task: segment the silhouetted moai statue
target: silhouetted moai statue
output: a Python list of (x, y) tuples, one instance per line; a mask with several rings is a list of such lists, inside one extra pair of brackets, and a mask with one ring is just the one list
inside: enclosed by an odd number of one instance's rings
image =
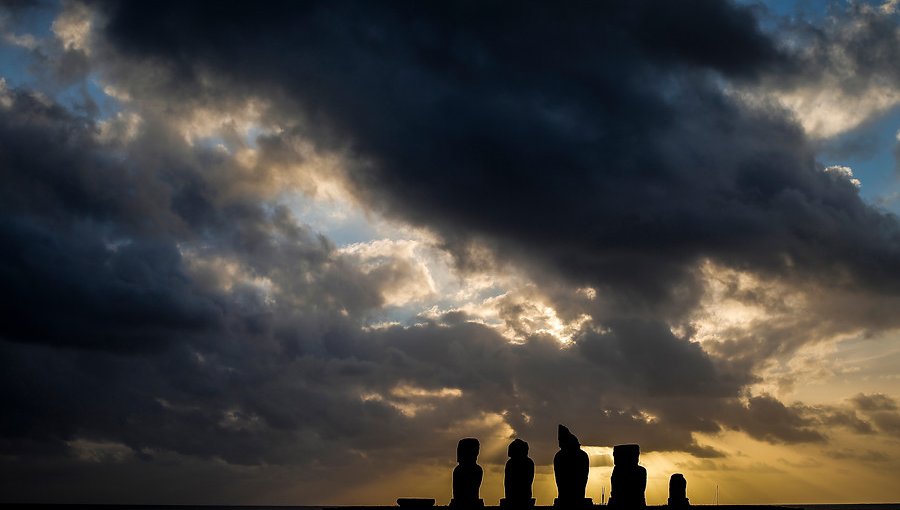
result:
[(646, 507), (645, 494), (647, 476), (646, 469), (638, 465), (640, 448), (638, 444), (628, 444), (626, 445), (615, 445), (614, 450), (614, 467), (611, 478), (611, 490), (608, 506), (629, 509)]
[(585, 494), (589, 471), (589, 459), (587, 454), (581, 450), (579, 440), (564, 426), (559, 424), (558, 431), (559, 450), (554, 457), (554, 471), (558, 492), (558, 497), (554, 504), (558, 506), (580, 507), (591, 503), (585, 498)]
[(505, 497), (499, 503), (504, 507), (524, 507), (533, 506), (534, 502), (532, 498), (532, 486), (534, 478), (534, 462), (528, 456), (528, 443), (520, 439), (516, 439), (508, 446), (508, 453), (509, 459), (506, 464), (504, 481)]
[(483, 469), (476, 463), (480, 448), (478, 440), (474, 438), (465, 438), (458, 441), (457, 454), (458, 465), (454, 468), (452, 478), (452, 494), (451, 506), (457, 508), (477, 508), (483, 506), (483, 502), (479, 497), (479, 491), (483, 476)]
[(686, 496), (686, 480), (682, 474), (677, 473), (670, 476), (668, 506), (673, 507), (683, 507), (690, 506), (689, 500)]

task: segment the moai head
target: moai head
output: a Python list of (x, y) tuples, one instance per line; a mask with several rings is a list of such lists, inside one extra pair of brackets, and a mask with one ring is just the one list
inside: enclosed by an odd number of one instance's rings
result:
[(578, 438), (569, 431), (568, 428), (560, 424), (558, 427), (558, 440), (560, 449), (566, 450), (567, 449), (579, 449), (580, 445)]
[(478, 440), (474, 438), (463, 438), (458, 442), (457, 451), (457, 462), (460, 464), (475, 464), (480, 450), (480, 444)]
[(618, 466), (638, 465), (640, 452), (640, 448), (638, 444), (625, 444), (623, 445), (618, 445), (614, 446), (613, 457), (614, 455), (614, 464)]
[(528, 443), (522, 440), (517, 438), (509, 445), (508, 450), (508, 456), (511, 458), (527, 458), (528, 454)]

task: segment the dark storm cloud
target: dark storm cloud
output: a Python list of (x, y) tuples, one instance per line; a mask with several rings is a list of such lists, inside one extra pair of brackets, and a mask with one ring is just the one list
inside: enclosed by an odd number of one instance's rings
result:
[(758, 439), (774, 443), (789, 443), (824, 442), (826, 437), (814, 428), (815, 422), (804, 415), (803, 409), (796, 406), (790, 407), (785, 405), (773, 397), (766, 394), (749, 398), (745, 408), (745, 412), (737, 413), (735, 427)]
[(829, 427), (839, 426), (844, 427), (858, 434), (872, 435), (876, 432), (871, 423), (860, 418), (858, 414), (852, 410), (844, 409), (832, 409), (824, 412), (820, 419), (823, 424)]
[[(350, 451), (388, 451), (398, 467), (411, 458), (405, 447), (409, 435), (431, 434), (485, 413), (505, 414), (518, 432), (534, 438), (535, 451), (549, 458), (556, 419), (562, 415), (596, 445), (639, 439), (647, 450), (685, 449), (703, 457), (720, 454), (693, 441), (693, 431), (715, 432), (727, 417), (719, 413), (745, 381), (719, 372), (703, 352), (656, 321), (623, 321), (577, 338), (572, 348), (561, 350), (553, 337), (532, 337), (523, 345), (512, 344), (488, 327), (462, 322), (361, 333), (358, 319), (380, 303), (380, 279), (370, 280), (338, 257), (330, 243), (297, 224), (282, 207), (267, 212), (264, 202), (229, 198), (228, 162), (201, 148), (190, 148), (150, 120), (141, 135), (130, 143), (102, 144), (95, 123), (21, 91), (14, 91), (0, 129), (4, 150), (4, 203), (2, 274), (4, 279), (3, 360), (3, 451), (29, 466), (32, 459), (87, 456), (113, 463), (114, 458), (77, 445), (82, 441), (117, 444), (138, 461), (150, 462), (167, 452), (239, 465), (324, 463), (341, 466)], [(215, 271), (189, 267), (192, 254), (233, 258), (254, 275), (278, 282), (274, 303), (265, 306), (254, 288), (221, 289)], [(429, 390), (460, 389), (463, 395), (436, 403), (393, 393), (402, 383)], [(441, 447), (455, 439), (448, 430), (415, 453), (423, 458), (442, 458)], [(394, 405), (427, 405), (413, 418), (402, 415)], [(371, 392), (382, 400), (360, 398)], [(684, 397), (677, 405), (665, 397)], [(601, 403), (585, 410), (583, 402)]]
[[(488, 425), (462, 425), (486, 412), (506, 416), (519, 433), (533, 437), (535, 451), (548, 458), (555, 448), (551, 432), (562, 415), (594, 444), (640, 439), (648, 450), (685, 449), (705, 457), (719, 454), (694, 442), (691, 432), (719, 430), (714, 410), (736, 394), (743, 380), (719, 372), (698, 346), (677, 338), (660, 322), (624, 321), (577, 338), (572, 348), (562, 350), (554, 337), (533, 337), (524, 345), (514, 345), (489, 327), (463, 322), (362, 332), (360, 319), (381, 303), (380, 288), (403, 275), (363, 274), (336, 253), (331, 243), (298, 224), (285, 209), (231, 191), (241, 184), (226, 177), (233, 162), (201, 147), (191, 148), (148, 115), (140, 135), (132, 141), (102, 142), (98, 123), (24, 91), (14, 89), (0, 126), (3, 155), (3, 212), (0, 266), (4, 289), (2, 336), (2, 451), (26, 472), (60, 457), (61, 466), (81, 462), (153, 462), (170, 454), (223, 461), (236, 465), (343, 465), (352, 451), (387, 452), (398, 469), (411, 459), (406, 440), (411, 435), (432, 435), (434, 440), (413, 454), (439, 460), (456, 438), (448, 424), (488, 433)], [(269, 303), (256, 287), (238, 281), (226, 291), (215, 268), (195, 264), (224, 256), (252, 275), (278, 282)], [(405, 384), (428, 391), (459, 389), (462, 395), (436, 400), (396, 391)], [(672, 395), (693, 398), (695, 404), (672, 405)], [(416, 416), (405, 416), (397, 407), (412, 407)], [(601, 403), (581, 413), (584, 401)]]
[[(531, 5), (509, 8), (415, 6), (270, 5), (263, 9), (228, 6), (181, 5), (145, 13), (140, 5), (110, 6), (105, 33), (110, 52), (172, 73), (152, 93), (183, 98), (221, 97), (225, 86), (234, 94), (256, 94), (276, 101), (278, 113), (304, 119), (298, 131), (348, 155), (348, 181), (371, 207), (437, 231), (462, 265), (483, 263), (468, 250), (473, 242), (492, 248), (495, 259), (516, 261), (547, 289), (561, 273), (578, 285), (593, 285), (600, 291), (599, 306), (583, 310), (602, 323), (629, 315), (667, 322), (685, 320), (704, 292), (695, 267), (704, 258), (785, 281), (812, 280), (812, 293), (836, 304), (850, 290), (841, 315), (821, 311), (832, 331), (897, 326), (892, 314), (854, 313), (856, 309), (884, 310), (858, 294), (897, 294), (897, 221), (865, 205), (846, 178), (821, 172), (800, 129), (778, 108), (746, 105), (721, 92), (721, 77), (739, 84), (767, 83), (772, 76), (803, 76), (815, 60), (785, 51), (759, 31), (751, 11), (726, 4), (701, 2), (683, 6), (637, 4), (586, 7), (584, 12)], [(785, 353), (814, 338), (805, 324), (762, 325), (759, 334), (729, 339), (730, 359), (749, 371), (772, 355)], [(153, 16), (164, 16), (169, 37), (155, 37)], [(553, 303), (565, 313), (567, 304), (556, 296)], [(842, 279), (820, 277), (837, 272)]]
[(869, 395), (860, 393), (851, 400), (854, 405), (860, 410), (865, 411), (892, 411), (897, 410), (897, 404), (895, 400), (883, 394), (871, 394)]
[[(339, 258), (330, 242), (296, 223), (284, 208), (238, 198), (227, 198), (229, 181), (219, 178), (221, 168), (208, 150), (193, 150), (150, 126), (132, 145), (101, 144), (97, 124), (26, 92), (13, 89), (0, 124), (3, 181), (0, 229), (0, 280), (4, 289), (0, 330), (4, 360), (1, 422), (3, 452), (14, 455), (71, 452), (71, 442), (81, 439), (116, 442), (136, 452), (163, 450), (238, 463), (280, 462), (303, 457), (268, 443), (282, 432), (293, 434), (300, 424), (338, 434), (359, 424), (336, 414), (363, 406), (355, 394), (351, 406), (330, 407), (332, 392), (309, 382), (302, 387), (269, 378), (274, 356), (342, 355), (338, 341), (329, 338), (358, 330), (358, 316), (381, 303), (379, 284)], [(241, 279), (224, 288), (215, 264), (195, 267), (196, 261), (224, 257), (254, 277), (278, 281), (280, 307), (266, 306), (264, 292)], [(258, 421), (274, 432), (269, 435), (250, 435)], [(284, 411), (293, 401), (305, 404), (293, 414)], [(316, 449), (314, 439), (292, 442)], [(145, 151), (154, 158), (133, 158)], [(240, 388), (253, 388), (243, 397)]]
[[(642, 388), (650, 394), (662, 396), (674, 396), (681, 395), (718, 397), (734, 395), (740, 387), (751, 381), (745, 380), (732, 380), (729, 385), (727, 376), (710, 385), (718, 378), (716, 367), (698, 344), (676, 337), (663, 322), (624, 321), (620, 323), (613, 322), (609, 333), (602, 334), (588, 333), (576, 343), (585, 358), (598, 365), (600, 373), (608, 374), (626, 387)], [(628, 370), (633, 367), (641, 367), (641, 370)], [(625, 371), (618, 367), (628, 367)]]
[(134, 351), (157, 348), (177, 333), (214, 328), (221, 312), (213, 297), (195, 288), (180, 267), (180, 255), (171, 240), (150, 237), (133, 239), (134, 225), (128, 224), (142, 212), (134, 204), (135, 182), (126, 177), (93, 140), (87, 119), (75, 117), (58, 106), (45, 104), (32, 96), (16, 90), (11, 105), (0, 120), (0, 143), (4, 147), (0, 172), (3, 180), (0, 231), (3, 249), (0, 253), (0, 281), (6, 290), (1, 310), (5, 319), (0, 327), (0, 335), (13, 340)]
[(103, 231), (89, 226), (67, 226), (50, 230), (46, 226), (33, 224), (26, 220), (0, 221), (0, 241), (6, 247), (0, 257), (0, 265), (3, 269), (0, 284), (11, 291), (5, 296), (2, 312), (7, 319), (3, 323), (0, 334), (14, 340), (137, 351), (156, 348), (179, 333), (215, 329), (221, 310), (213, 297), (198, 293), (179, 266), (180, 256), (171, 244), (148, 241), (131, 241), (114, 250), (103, 243)]
[[(483, 417), (497, 415), (533, 445), (534, 458), (549, 462), (558, 421), (569, 424), (586, 445), (640, 442), (646, 451), (685, 451), (707, 459), (724, 455), (693, 437), (732, 428), (772, 443), (822, 442), (824, 423), (870, 432), (854, 413), (817, 414), (766, 395), (740, 399), (758, 360), (778, 352), (783, 336), (722, 347), (716, 358), (669, 325), (688, 316), (704, 293), (696, 263), (708, 257), (726, 266), (802, 281), (831, 270), (843, 276), (837, 284), (864, 292), (895, 293), (897, 286), (897, 222), (863, 204), (849, 181), (818, 168), (802, 132), (778, 108), (746, 106), (722, 91), (722, 82), (751, 83), (768, 73), (795, 69), (795, 63), (758, 29), (751, 10), (720, 2), (601, 4), (578, 5), (269, 3), (257, 5), (182, 2), (90, 4), (101, 12), (89, 68), (111, 76), (144, 120), (137, 138), (105, 140), (90, 108), (81, 117), (46, 99), (16, 89), (0, 120), (0, 281), (4, 289), (0, 344), (0, 450), (4, 470), (41, 478), (55, 467), (64, 472), (122, 463), (124, 485), (141, 488), (142, 477), (177, 455), (235, 467), (298, 466), (316, 483), (333, 483), (335, 470), (366, 476), (393, 472), (413, 462), (443, 463), (459, 435), (480, 435), (494, 429)], [(289, 148), (288, 136), (303, 136), (346, 157), (346, 180), (369, 207), (435, 231), (464, 264), (476, 264), (472, 243), (488, 246), (494, 259), (524, 266), (566, 315), (596, 314), (565, 348), (551, 336), (529, 335), (518, 345), (458, 312), (417, 326), (362, 329), (384, 302), (383, 290), (412, 270), (402, 263), (364, 274), (327, 239), (301, 224), (273, 198), (279, 170), (256, 169), (249, 180), (230, 155), (186, 143), (175, 127), (191, 107), (234, 108), (250, 95), (272, 101), (264, 121), (287, 124), (288, 130), (256, 138), (261, 160), (274, 166), (300, 157)], [(597, 286), (602, 307), (578, 304), (563, 297), (572, 284)], [(510, 305), (503, 319), (519, 321), (523, 312)], [(752, 362), (743, 359), (747, 345), (762, 348)], [(68, 80), (82, 80), (87, 67), (76, 67)], [(872, 421), (887, 431), (892, 414)], [(204, 471), (182, 463), (183, 474)]]
[[(283, 208), (266, 208), (262, 203), (233, 196), (228, 189), (239, 184), (224, 179), (231, 163), (205, 150), (192, 151), (173, 135), (148, 126), (142, 139), (127, 147), (97, 142), (98, 128), (90, 119), (76, 116), (24, 92), (14, 91), (11, 106), (0, 121), (3, 181), (0, 230), (4, 245), (1, 277), (7, 292), (3, 304), (5, 318), (0, 334), (18, 340), (130, 351), (156, 347), (180, 334), (214, 333), (224, 326), (222, 319), (236, 304), (214, 287), (215, 280), (204, 281), (202, 270), (188, 276), (183, 249), (252, 260), (253, 275), (274, 278), (287, 288), (296, 280), (287, 273), (307, 270), (322, 282), (321, 288), (296, 290), (298, 300), (326, 299), (355, 313), (381, 303), (377, 288), (335, 258), (333, 245), (296, 223)], [(254, 298), (250, 290), (245, 299)]]
[(829, 14), (819, 23), (812, 23), (801, 18), (779, 20), (779, 28), (784, 31), (793, 39), (791, 43), (795, 49), (792, 60), (801, 72), (772, 77), (797, 84), (833, 80), (843, 91), (861, 95), (874, 85), (891, 85), (900, 82), (900, 73), (892, 63), (900, 57), (900, 35), (897, 31), (897, 6), (878, 7), (864, 2), (831, 6)]
[(794, 71), (794, 60), (759, 30), (751, 10), (719, 2), (693, 2), (684, 6), (638, 2), (549, 9), (543, 6), (380, 4), (274, 4), (253, 8), (235, 5), (174, 4), (147, 6), (137, 3), (107, 5), (106, 40), (123, 55), (173, 70), (171, 92), (201, 94), (210, 72), (224, 82), (271, 95), (318, 127), (308, 133), (324, 145), (346, 148), (361, 162), (348, 172), (356, 193), (377, 209), (438, 231), (452, 250), (474, 240), (490, 245), (497, 254), (592, 285), (615, 298), (619, 314), (679, 314), (689, 309), (700, 293), (693, 269), (701, 258), (776, 275), (815, 279), (826, 270), (847, 273), (851, 285), (893, 293), (898, 290), (898, 230), (896, 220), (866, 206), (846, 180), (822, 173), (800, 129), (775, 108), (746, 106), (723, 92), (717, 77), (741, 83), (767, 73)]
[(886, 395), (877, 393), (869, 395), (861, 393), (851, 399), (851, 403), (874, 424), (876, 425), (879, 431), (895, 436), (900, 437), (900, 411), (898, 411), (898, 405), (896, 400)]

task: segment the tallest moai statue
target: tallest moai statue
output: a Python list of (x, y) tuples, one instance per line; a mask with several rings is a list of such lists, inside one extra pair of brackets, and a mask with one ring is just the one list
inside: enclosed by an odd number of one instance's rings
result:
[(582, 507), (587, 503), (585, 495), (589, 471), (589, 457), (581, 448), (578, 439), (563, 425), (558, 426), (558, 438), (560, 450), (556, 454), (554, 458), (554, 471), (558, 492), (557, 505), (571, 507)]

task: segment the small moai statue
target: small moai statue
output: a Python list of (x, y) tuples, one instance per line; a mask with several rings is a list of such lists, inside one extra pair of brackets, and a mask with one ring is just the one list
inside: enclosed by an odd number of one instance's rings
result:
[(553, 505), (577, 508), (592, 505), (591, 501), (585, 497), (586, 488), (589, 472), (589, 457), (581, 448), (577, 437), (570, 432), (564, 425), (558, 425), (558, 440), (560, 449), (554, 457), (554, 471), (558, 492), (558, 496)]
[(508, 453), (509, 459), (505, 465), (504, 488), (506, 497), (500, 500), (500, 507), (513, 507), (520, 508), (534, 506), (532, 495), (532, 486), (534, 478), (534, 462), (528, 456), (528, 443), (520, 439), (516, 439), (508, 446)]
[(616, 445), (613, 452), (614, 460), (614, 467), (611, 477), (611, 488), (608, 506), (626, 509), (642, 508), (646, 507), (645, 494), (647, 475), (646, 469), (638, 464), (640, 452), (640, 447), (636, 444), (628, 444), (624, 445)]
[(683, 475), (684, 474), (676, 473), (671, 475), (669, 483), (669, 491), (668, 506), (678, 508), (690, 506), (689, 500), (686, 496), (686, 480)]
[(479, 440), (473, 438), (465, 438), (458, 441), (457, 452), (457, 459), (458, 465), (454, 468), (452, 476), (452, 498), (449, 506), (456, 508), (465, 509), (483, 507), (483, 501), (479, 497), (479, 492), (483, 476), (483, 469), (476, 463), (480, 448)]

